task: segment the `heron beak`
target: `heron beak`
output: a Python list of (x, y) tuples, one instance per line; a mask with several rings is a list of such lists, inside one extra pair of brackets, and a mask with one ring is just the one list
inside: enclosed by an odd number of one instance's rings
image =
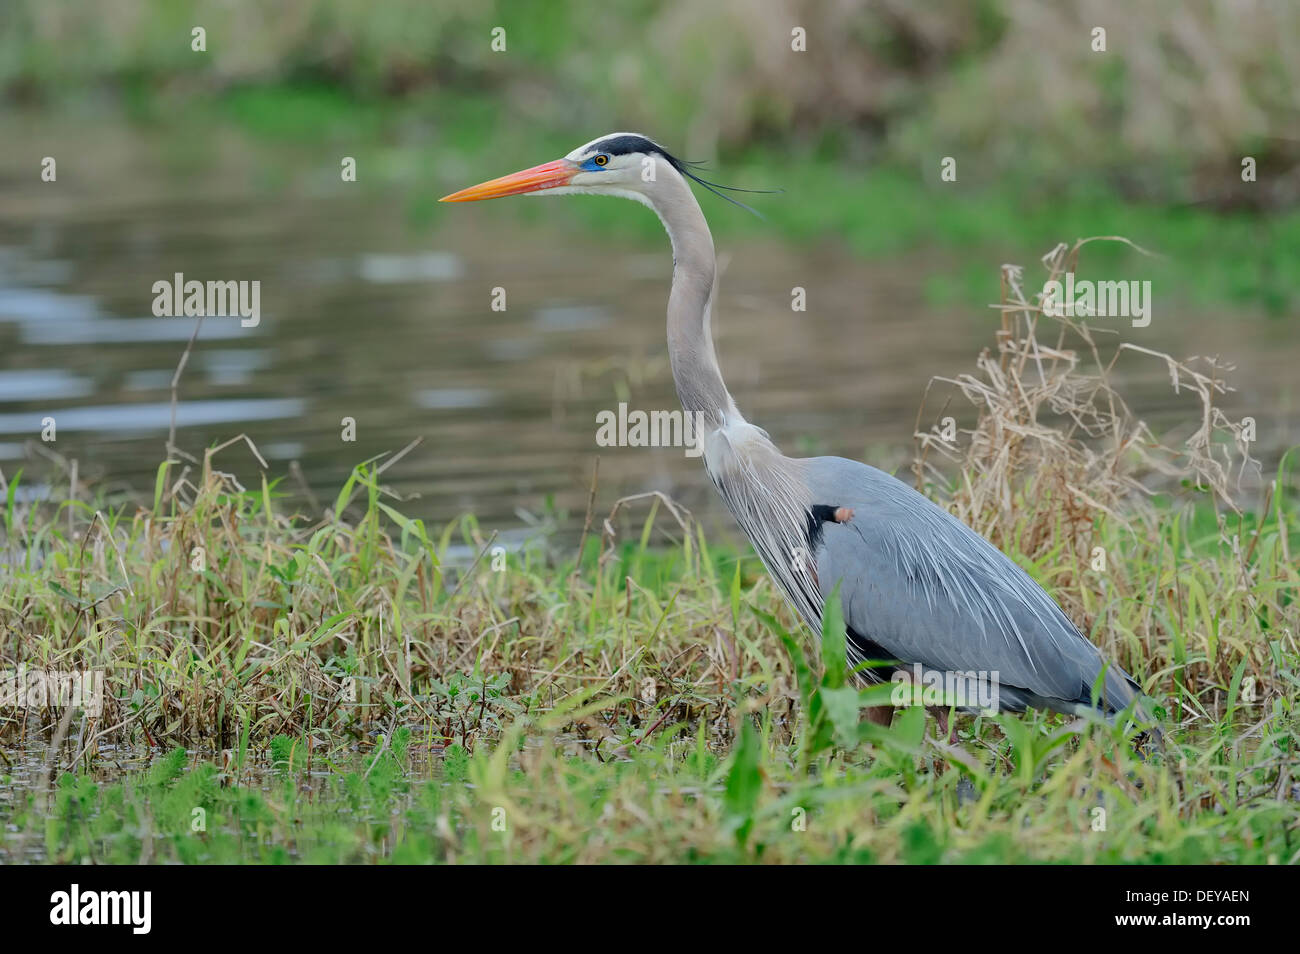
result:
[(559, 159), (470, 187), (443, 197), (440, 202), (457, 202), (476, 201), (540, 191), (568, 184), (578, 170), (577, 165), (567, 159)]

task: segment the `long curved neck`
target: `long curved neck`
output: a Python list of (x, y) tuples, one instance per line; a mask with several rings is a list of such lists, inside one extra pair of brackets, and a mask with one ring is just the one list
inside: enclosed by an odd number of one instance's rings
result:
[(664, 162), (661, 167), (650, 203), (664, 224), (673, 246), (674, 271), (667, 313), (668, 346), (675, 386), (684, 409), (689, 412), (702, 412), (714, 426), (720, 426), (730, 418), (739, 416), (721, 375), (711, 334), (710, 313), (716, 287), (716, 261), (711, 233), (697, 201), (683, 178)]
[(684, 178), (666, 163), (660, 162), (654, 189), (644, 192), (645, 199), (658, 214), (671, 238), (674, 256), (674, 271), (668, 307), (668, 345), (674, 380), (684, 410), (702, 413), (713, 426), (713, 440), (706, 439), (704, 465), (726, 504), (793, 605), (814, 630), (819, 632), (822, 601), (816, 578), (806, 556), (795, 558), (800, 551), (807, 552), (811, 497), (800, 462), (784, 457), (762, 430), (751, 425), (740, 415), (720, 373), (710, 330), (710, 312), (716, 289), (716, 262), (711, 234), (702, 212)]

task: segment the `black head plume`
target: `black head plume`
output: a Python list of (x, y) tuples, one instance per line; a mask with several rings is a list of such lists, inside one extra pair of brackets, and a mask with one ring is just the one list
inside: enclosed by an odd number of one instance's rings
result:
[(704, 162), (679, 159), (655, 142), (643, 136), (632, 134), (622, 134), (593, 143), (591, 148), (612, 155), (622, 155), (632, 153), (655, 154), (660, 155), (682, 175), (702, 186), (712, 193), (760, 218), (765, 218), (758, 211), (719, 190), (757, 194), (775, 194), (784, 190), (755, 190), (729, 186), (704, 179), (693, 170), (703, 167)]

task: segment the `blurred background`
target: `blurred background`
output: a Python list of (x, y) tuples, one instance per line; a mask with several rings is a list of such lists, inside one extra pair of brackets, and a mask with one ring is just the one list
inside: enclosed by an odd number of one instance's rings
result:
[[(439, 206), (441, 194), (559, 156), (604, 132), (641, 131), (733, 186), (784, 191), (750, 197), (763, 219), (700, 192), (724, 268), (714, 322), (721, 362), (740, 407), (790, 454), (842, 453), (897, 471), (909, 458), (923, 394), (931, 376), (963, 373), (995, 335), (1002, 263), (1023, 263), (1030, 286), (1045, 276), (1039, 259), (1059, 242), (1117, 234), (1161, 255), (1149, 258), (1121, 245), (1088, 245), (1079, 277), (1153, 282), (1151, 325), (1098, 320), (1103, 350), (1123, 339), (1180, 356), (1217, 355), (1237, 365), (1228, 412), (1256, 417), (1266, 471), (1297, 438), (1300, 271), (1300, 5), (1283, 0), (823, 2), (700, 0), (515, 3), (484, 0), (5, 0), (0, 22), (0, 471), (64, 486), (74, 459), (78, 481), (111, 496), (150, 496), (169, 427), (172, 376), (195, 323), (151, 314), (156, 280), (260, 280), (262, 319), (254, 329), (228, 318), (205, 320), (178, 390), (177, 445), (191, 453), (245, 432), (306, 513), (320, 513), (357, 462), (424, 440), (384, 476), (411, 514), (442, 522), (471, 512), (493, 530), (581, 526), (595, 457), (600, 456), (599, 517), (619, 494), (663, 489), (706, 518), (719, 512), (697, 462), (674, 450), (596, 447), (595, 413), (606, 407), (677, 408), (662, 337), (671, 255), (654, 215), (636, 205), (591, 198)], [(1123, 360), (1116, 367), (1136, 412), (1174, 439), (1198, 426), (1193, 398), (1172, 393), (1163, 365)], [(256, 487), (260, 468), (246, 449), (228, 448), (218, 464)], [(807, 312), (791, 312), (793, 287), (807, 289)], [(931, 425), (943, 402), (930, 396), (920, 427)], [(43, 417), (56, 418), (57, 441), (40, 440)], [(956, 159), (957, 181), (940, 180), (943, 157)], [(507, 311), (490, 310), (496, 286), (507, 290)], [(56, 159), (57, 180), (41, 181), (43, 158)], [(356, 182), (339, 175), (344, 156), (356, 159)], [(356, 442), (342, 440), (342, 418), (356, 419)], [(1256, 181), (1242, 181), (1243, 157), (1254, 159)], [(194, 27), (205, 30), (206, 52), (192, 50)]]

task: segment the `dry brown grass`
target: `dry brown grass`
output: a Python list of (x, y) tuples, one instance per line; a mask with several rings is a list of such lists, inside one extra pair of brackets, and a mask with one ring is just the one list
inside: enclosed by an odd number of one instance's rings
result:
[[(1286, 594), (1294, 578), (1287, 527), (1271, 538), (1272, 559), (1259, 563), (1260, 531), (1243, 522), (1243, 504), (1253, 498), (1264, 515), (1275, 505), (1272, 485), (1261, 489), (1259, 462), (1252, 457), (1242, 422), (1228, 418), (1217, 402), (1232, 390), (1225, 367), (1212, 358), (1180, 359), (1127, 342), (1106, 341), (1086, 320), (1044, 314), (1041, 287), (1080, 268), (1080, 254), (1091, 239), (1055, 248), (1043, 258), (1046, 275), (1036, 290), (1019, 266), (1003, 266), (1002, 321), (995, 347), (981, 352), (974, 372), (931, 381), (950, 393), (936, 418), (943, 419), (954, 396), (973, 405), (978, 420), (956, 443), (944, 440), (942, 420), (918, 433), (913, 469), (918, 486), (942, 497), (954, 513), (1035, 572), (1084, 630), (1131, 669), (1162, 672), (1181, 685), (1185, 666), (1195, 670), (1222, 696), (1241, 661), (1260, 683), (1288, 692), (1271, 659), (1258, 624), (1268, 619), (1293, 646), (1299, 620)], [(1159, 438), (1126, 401), (1114, 381), (1118, 363), (1133, 360), (1163, 363), (1174, 392), (1186, 398), (1190, 433), (1180, 441)], [(1209, 594), (1241, 594), (1247, 611), (1198, 620), (1185, 617), (1189, 582), (1201, 594), (1192, 601), (1203, 605)], [(1195, 538), (1192, 514), (1184, 508), (1189, 496), (1217, 516), (1217, 547)], [(1189, 660), (1182, 642), (1190, 635), (1199, 651)], [(1221, 652), (1220, 624), (1233, 651)]]

